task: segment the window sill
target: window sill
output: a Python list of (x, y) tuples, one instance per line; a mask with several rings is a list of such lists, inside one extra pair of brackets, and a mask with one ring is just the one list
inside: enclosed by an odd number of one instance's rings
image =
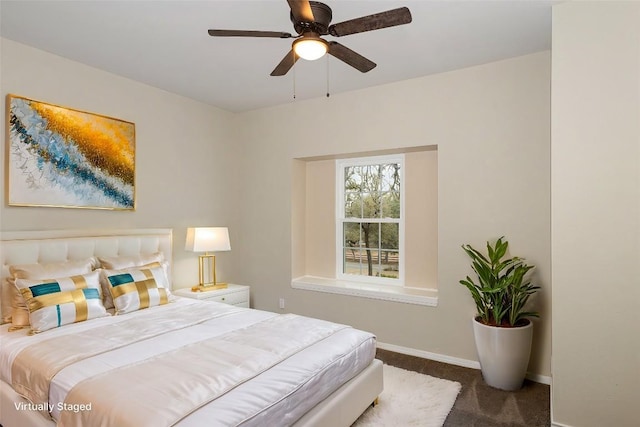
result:
[(353, 296), (404, 303), (431, 306), (437, 306), (438, 298), (436, 289), (428, 289), (405, 287), (387, 286), (381, 285), (347, 281), (311, 276), (303, 276), (292, 280), (291, 284), (292, 288), (306, 290)]

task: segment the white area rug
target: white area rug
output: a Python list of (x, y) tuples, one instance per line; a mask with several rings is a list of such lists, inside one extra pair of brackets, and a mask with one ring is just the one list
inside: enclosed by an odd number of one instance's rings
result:
[(379, 397), (379, 403), (375, 407), (371, 407), (352, 425), (359, 427), (397, 427), (401, 426), (442, 427), (461, 389), (461, 384), (456, 382), (437, 378), (391, 366), (385, 364), (383, 370), (384, 390)]

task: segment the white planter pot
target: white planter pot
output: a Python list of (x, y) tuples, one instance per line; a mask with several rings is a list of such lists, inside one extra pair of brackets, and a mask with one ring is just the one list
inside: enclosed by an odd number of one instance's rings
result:
[(499, 389), (513, 391), (521, 388), (526, 374), (530, 356), (533, 331), (533, 324), (530, 320), (527, 326), (506, 328), (484, 325), (473, 318), (473, 324), (476, 347), (484, 380), (489, 385)]

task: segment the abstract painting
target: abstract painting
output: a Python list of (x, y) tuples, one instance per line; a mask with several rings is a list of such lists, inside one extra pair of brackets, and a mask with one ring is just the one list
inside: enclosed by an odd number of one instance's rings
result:
[(7, 95), (7, 116), (8, 204), (16, 206), (43, 206), (123, 210), (133, 210), (135, 206), (135, 125), (129, 122), (96, 114), (76, 110), (12, 95)]

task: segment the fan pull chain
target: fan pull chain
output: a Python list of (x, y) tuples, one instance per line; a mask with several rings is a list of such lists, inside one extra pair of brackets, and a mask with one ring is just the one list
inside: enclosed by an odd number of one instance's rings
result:
[(326, 62), (326, 78), (327, 76), (326, 83), (326, 97), (329, 98), (330, 96), (330, 91), (329, 86), (330, 88), (330, 84), (329, 61), (329, 55), (324, 55), (327, 57)]
[[(296, 65), (294, 61), (293, 70), (293, 98), (295, 101), (296, 97)], [(295, 52), (294, 54), (292, 49), (292, 55), (295, 55)]]

